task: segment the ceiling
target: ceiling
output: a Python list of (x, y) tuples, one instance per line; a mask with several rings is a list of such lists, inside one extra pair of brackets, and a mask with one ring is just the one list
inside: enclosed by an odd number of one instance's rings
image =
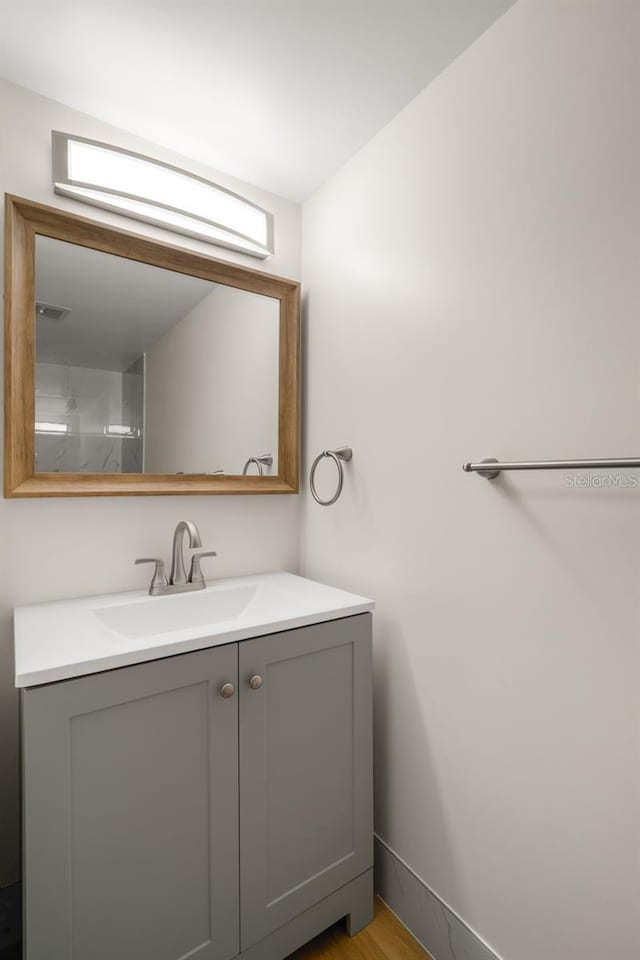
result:
[(121, 0), (0, 0), (0, 73), (6, 79), (283, 196), (299, 201), (312, 193), (511, 5), (515, 0)]
[(214, 283), (39, 235), (36, 239), (36, 300), (71, 310), (63, 321), (37, 319), (36, 361), (122, 372), (192, 309), (216, 287)]

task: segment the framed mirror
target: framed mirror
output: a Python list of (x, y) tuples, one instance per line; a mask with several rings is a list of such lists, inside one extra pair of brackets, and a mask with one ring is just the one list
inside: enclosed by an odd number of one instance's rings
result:
[(5, 497), (173, 494), (292, 493), (299, 491), (299, 284), (136, 235), (52, 208), (9, 195), (5, 196)]

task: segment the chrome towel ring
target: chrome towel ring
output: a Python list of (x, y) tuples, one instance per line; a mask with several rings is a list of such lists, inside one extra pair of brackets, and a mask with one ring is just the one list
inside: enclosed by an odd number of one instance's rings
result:
[[(350, 447), (345, 446), (332, 450), (324, 450), (314, 459), (310, 472), (310, 487), (312, 495), (318, 504), (325, 506), (333, 505), (338, 499), (342, 491), (344, 479), (343, 462), (352, 460), (353, 452)], [(320, 497), (315, 486), (315, 476), (316, 470), (320, 462), (324, 458), (329, 458), (333, 460), (336, 465), (338, 472), (338, 483), (337, 488), (334, 494), (330, 499), (324, 500)]]
[(251, 457), (246, 461), (241, 475), (246, 476), (249, 468), (251, 464), (255, 464), (258, 471), (258, 476), (263, 476), (264, 471), (263, 466), (271, 467), (273, 464), (273, 457), (271, 454), (267, 454), (256, 457)]

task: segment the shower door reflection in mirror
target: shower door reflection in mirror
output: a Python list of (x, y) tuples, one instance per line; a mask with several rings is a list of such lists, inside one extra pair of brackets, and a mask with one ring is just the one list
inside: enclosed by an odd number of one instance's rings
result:
[[(278, 474), (279, 374), (279, 301), (271, 297), (41, 235), (35, 239), (35, 473), (106, 474), (241, 475), (250, 459), (271, 454), (274, 464), (261, 467), (267, 475)], [(258, 465), (253, 461), (246, 472), (257, 473)]]

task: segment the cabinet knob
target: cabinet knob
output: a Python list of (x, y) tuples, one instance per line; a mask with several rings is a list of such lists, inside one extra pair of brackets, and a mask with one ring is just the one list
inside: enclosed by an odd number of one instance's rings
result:
[(234, 684), (230, 682), (226, 682), (221, 686), (219, 691), (221, 696), (226, 699), (230, 698), (234, 695), (235, 691)]
[(254, 690), (258, 690), (263, 684), (263, 677), (257, 674), (252, 676), (249, 680), (249, 684), (250, 688)]

